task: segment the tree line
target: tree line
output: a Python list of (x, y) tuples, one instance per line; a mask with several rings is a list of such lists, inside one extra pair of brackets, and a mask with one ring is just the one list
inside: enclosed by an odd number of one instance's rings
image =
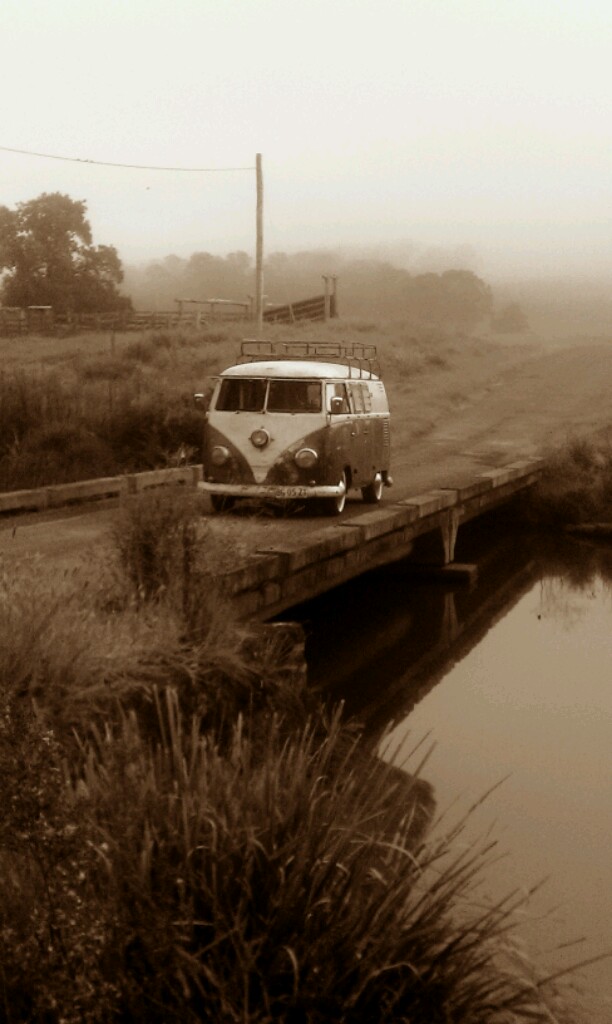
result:
[[(338, 299), (340, 315), (373, 318), (405, 318), (418, 325), (425, 324), (468, 329), (490, 316), (493, 306), (493, 295), (490, 287), (472, 271), (459, 269), (413, 274), (388, 262), (372, 258), (354, 259), (332, 250), (290, 253), (272, 252), (264, 262), (265, 299), (269, 305), (281, 305), (323, 293), (322, 274), (338, 276)], [(156, 309), (173, 309), (177, 299), (227, 298), (242, 302), (253, 293), (254, 267), (248, 253), (238, 251), (222, 257), (205, 252), (197, 252), (186, 258), (171, 255), (139, 267), (126, 267), (125, 284), (137, 308)]]
[[(254, 264), (249, 254), (240, 250), (221, 257), (202, 250), (186, 258), (173, 255), (124, 269), (115, 246), (94, 245), (85, 202), (59, 193), (45, 194), (12, 208), (0, 205), (0, 302), (7, 306), (52, 306), (57, 313), (100, 313), (125, 309), (176, 310), (176, 299), (227, 299), (244, 302), (254, 291)], [(493, 293), (489, 285), (471, 270), (459, 269), (415, 273), (378, 258), (348, 256), (337, 250), (318, 250), (294, 253), (272, 252), (263, 264), (267, 304), (281, 305), (320, 294), (323, 290), (322, 274), (339, 277), (339, 308), (341, 315), (377, 319), (403, 318), (417, 326), (427, 325), (466, 330), (490, 319), (494, 311)], [(522, 328), (516, 315), (507, 320), (509, 330)]]

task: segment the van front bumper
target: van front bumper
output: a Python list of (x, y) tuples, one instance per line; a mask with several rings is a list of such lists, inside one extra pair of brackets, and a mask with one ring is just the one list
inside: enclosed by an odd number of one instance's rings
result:
[(240, 498), (259, 498), (273, 500), (284, 500), (330, 498), (338, 497), (345, 493), (344, 485), (280, 485), (251, 483), (247, 484), (228, 484), (205, 481), (198, 486), (207, 493)]

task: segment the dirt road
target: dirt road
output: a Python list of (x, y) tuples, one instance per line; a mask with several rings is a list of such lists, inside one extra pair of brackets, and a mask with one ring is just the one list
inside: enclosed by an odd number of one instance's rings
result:
[(612, 424), (612, 339), (610, 344), (586, 345), (524, 354), (517, 364), (498, 367), (488, 374), (462, 376), (460, 367), (453, 370), (452, 378), (432, 400), (437, 417), (416, 437), (411, 429), (410, 404), (421, 421), (429, 401), (425, 390), (398, 396), (399, 412), (394, 433), (394, 474), (397, 484), (393, 494), (400, 497), (451, 482), (453, 477), (477, 473), (484, 468), (498, 467), (523, 457), (538, 455), (574, 437), (592, 434)]
[[(437, 487), (449, 485), (483, 471), (537, 454), (572, 437), (591, 434), (612, 424), (612, 339), (609, 344), (582, 344), (571, 347), (499, 346), (484, 345), (463, 355), (459, 351), (442, 369), (435, 367), (404, 382), (389, 381), (393, 419), (393, 473), (396, 485), (383, 496), (387, 503)], [(12, 520), (0, 523), (0, 554), (5, 556), (39, 552), (45, 558), (64, 566), (103, 543), (113, 510), (97, 510), (68, 515), (60, 513), (45, 521)], [(211, 530), (222, 531), (232, 551), (239, 557), (264, 533), (263, 543), (304, 534), (304, 530), (322, 526), (319, 518), (300, 516), (286, 519), (259, 517), (255, 521), (244, 516), (211, 517)], [(346, 504), (348, 517), (364, 509), (357, 497)]]

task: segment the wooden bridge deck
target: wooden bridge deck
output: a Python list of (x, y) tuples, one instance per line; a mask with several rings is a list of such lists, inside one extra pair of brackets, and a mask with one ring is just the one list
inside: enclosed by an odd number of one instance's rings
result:
[(243, 564), (223, 574), (220, 580), (223, 590), (243, 617), (265, 620), (368, 571), (393, 562), (409, 559), (420, 565), (446, 566), (453, 562), (456, 537), (461, 525), (507, 502), (533, 485), (541, 472), (542, 460), (530, 459), (479, 475), (461, 486), (437, 489), (345, 519), (341, 519), (306, 534), (302, 539), (255, 546), (253, 552)]

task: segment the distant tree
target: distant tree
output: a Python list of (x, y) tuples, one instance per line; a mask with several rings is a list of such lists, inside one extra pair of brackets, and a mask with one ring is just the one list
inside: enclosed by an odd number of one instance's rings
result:
[(0, 271), (5, 271), (1, 292), (3, 303), (14, 306), (49, 305), (59, 312), (108, 311), (132, 306), (130, 299), (120, 294), (118, 286), (124, 278), (121, 262), (114, 246), (93, 246), (91, 228), (86, 216), (86, 203), (59, 193), (43, 194), (37, 198), (17, 205), (14, 211), (0, 206)]
[(500, 309), (491, 319), (491, 328), (502, 333), (519, 333), (527, 330), (529, 326), (527, 317), (521, 306), (517, 302), (512, 302)]
[(490, 316), (493, 304), (493, 297), (491, 288), (479, 277), (473, 272), (468, 270), (450, 269), (441, 274), (441, 279), (446, 293), (449, 318), (457, 327), (472, 328)]
[(472, 328), (489, 316), (492, 308), (493, 299), (490, 287), (470, 270), (448, 270), (441, 274), (427, 273), (414, 276), (409, 279), (407, 289), (407, 313), (417, 322), (464, 329)]

